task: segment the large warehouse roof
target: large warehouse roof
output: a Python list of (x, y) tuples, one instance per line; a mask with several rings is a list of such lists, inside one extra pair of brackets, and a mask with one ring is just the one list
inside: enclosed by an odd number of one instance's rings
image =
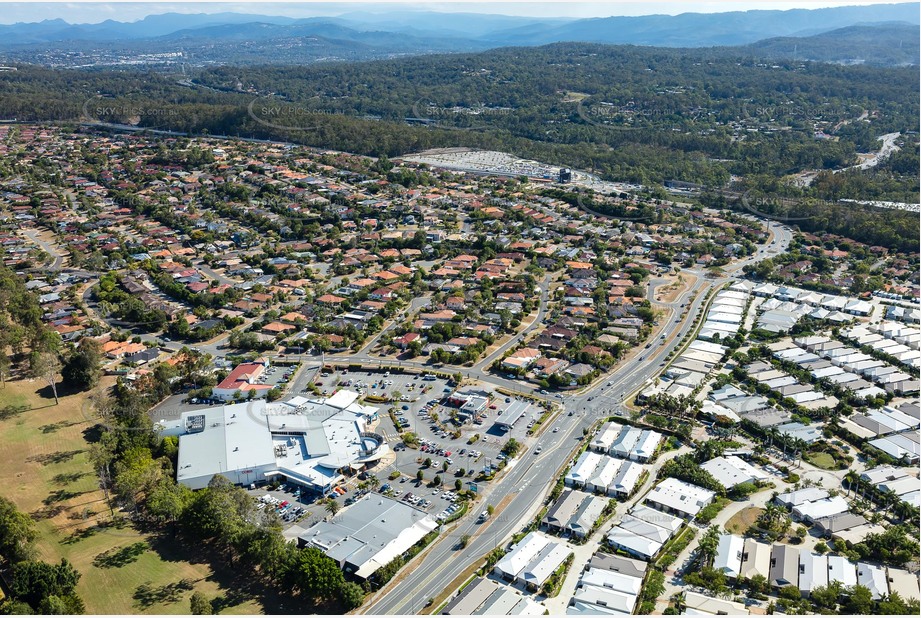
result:
[(320, 522), (308, 529), (299, 537), (301, 542), (315, 546), (335, 560), (344, 568), (361, 578), (367, 578), (378, 569), (406, 551), (424, 536), (438, 527), (438, 523), (430, 515), (407, 504), (373, 492), (337, 514), (333, 521)]

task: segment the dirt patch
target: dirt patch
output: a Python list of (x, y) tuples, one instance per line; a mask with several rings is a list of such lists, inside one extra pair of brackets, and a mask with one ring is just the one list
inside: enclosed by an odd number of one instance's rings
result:
[(668, 284), (660, 286), (656, 289), (656, 298), (658, 302), (667, 303), (672, 303), (691, 286), (697, 282), (697, 276), (682, 273), (673, 278), (667, 277), (673, 280)]
[(753, 525), (764, 510), (763, 508), (757, 507), (746, 507), (731, 517), (725, 525), (726, 530), (734, 534), (743, 534)]

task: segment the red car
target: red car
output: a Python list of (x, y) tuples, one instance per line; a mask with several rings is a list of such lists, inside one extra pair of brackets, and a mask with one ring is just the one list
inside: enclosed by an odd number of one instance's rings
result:
[(444, 454), (445, 457), (449, 457), (451, 455), (451, 451), (445, 451)]
[(289, 505), (289, 502), (287, 501), (282, 501), (279, 506), (283, 508)]

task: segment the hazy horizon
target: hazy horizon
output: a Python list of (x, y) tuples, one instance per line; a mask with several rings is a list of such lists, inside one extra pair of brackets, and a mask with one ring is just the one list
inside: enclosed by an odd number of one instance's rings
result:
[(392, 0), (377, 2), (343, 0), (339, 2), (314, 2), (310, 1), (251, 3), (215, 2), (128, 2), (4, 3), (0, 23), (5, 24), (61, 19), (73, 24), (91, 24), (111, 20), (125, 22), (138, 21), (148, 16), (166, 13), (243, 13), (298, 18), (335, 16), (362, 11), (370, 13), (411, 12), (473, 13), (542, 18), (580, 18), (692, 13), (718, 13), (749, 10), (772, 10), (813, 9), (844, 6), (865, 6), (877, 4), (902, 4), (886, 0), (855, 0), (851, 1), (819, 0), (741, 2), (733, 0), (724, 1), (646, 2), (635, 0), (612, 2), (545, 2), (509, 1), (494, 3), (467, 1), (424, 3), (407, 0)]

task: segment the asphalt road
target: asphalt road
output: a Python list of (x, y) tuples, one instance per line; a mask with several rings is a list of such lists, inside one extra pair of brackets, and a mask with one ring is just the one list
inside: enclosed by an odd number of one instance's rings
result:
[(26, 237), (41, 248), (46, 253), (54, 258), (53, 263), (49, 266), (43, 267), (47, 270), (52, 271), (60, 271), (63, 265), (64, 255), (57, 246), (42, 239), (39, 235), (37, 230), (33, 228), (25, 228), (21, 231)]

